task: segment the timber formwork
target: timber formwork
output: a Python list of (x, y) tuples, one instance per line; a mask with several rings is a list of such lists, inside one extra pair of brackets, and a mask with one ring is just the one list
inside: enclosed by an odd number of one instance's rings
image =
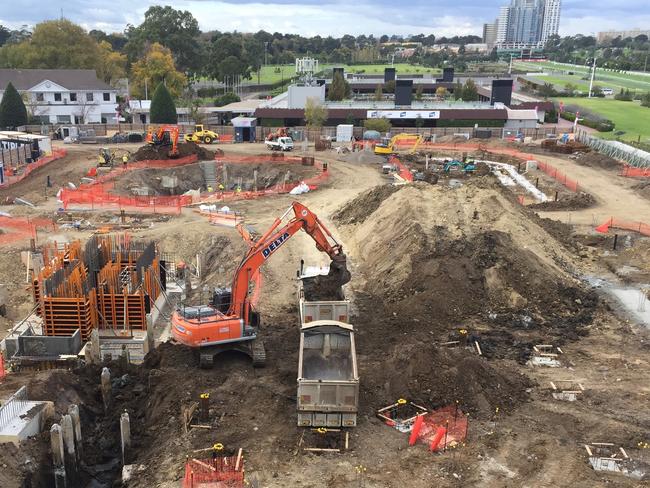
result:
[(65, 336), (73, 334), (76, 329), (80, 330), (83, 342), (88, 340), (93, 329), (143, 330), (147, 329), (146, 316), (162, 290), (161, 265), (154, 243), (138, 243), (131, 241), (128, 235), (93, 236), (82, 249), (80, 241), (61, 247), (54, 245), (43, 250), (44, 258), (48, 258), (47, 264), (33, 279), (32, 288), (38, 314), (43, 318), (43, 334), (51, 336)]

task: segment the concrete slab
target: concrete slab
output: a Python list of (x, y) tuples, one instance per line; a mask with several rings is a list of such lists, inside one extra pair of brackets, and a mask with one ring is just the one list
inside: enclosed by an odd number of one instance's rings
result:
[(41, 432), (46, 420), (54, 413), (54, 406), (52, 402), (38, 401), (23, 401), (16, 404), (13, 414), (0, 429), (0, 443), (12, 443), (18, 446), (20, 442)]

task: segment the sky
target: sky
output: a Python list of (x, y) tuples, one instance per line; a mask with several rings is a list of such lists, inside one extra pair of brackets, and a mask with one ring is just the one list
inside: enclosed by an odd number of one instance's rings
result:
[[(510, 0), (382, 0), (376, 1), (360, 0), (353, 2), (346, 0), (267, 0), (262, 3), (258, 0), (174, 0), (173, 5), (176, 9), (189, 10), (197, 19), (202, 30), (254, 32), (262, 29), (271, 32), (294, 33), (310, 36), (315, 35), (340, 37), (345, 34), (387, 35), (433, 34), (438, 37), (471, 34), (482, 35), (482, 23), (494, 21), (500, 5), (508, 4)], [(63, 1), (22, 0), (18, 1), (0, 0), (0, 24), (16, 29), (24, 25), (32, 26), (38, 22), (64, 17), (89, 29), (99, 29), (109, 32), (122, 32), (127, 23), (137, 25), (142, 22), (146, 9), (152, 5), (163, 5), (167, 3), (148, 0), (71, 0)], [(586, 34), (593, 35), (602, 30), (650, 29), (650, 0), (563, 0), (560, 27), (560, 35)]]

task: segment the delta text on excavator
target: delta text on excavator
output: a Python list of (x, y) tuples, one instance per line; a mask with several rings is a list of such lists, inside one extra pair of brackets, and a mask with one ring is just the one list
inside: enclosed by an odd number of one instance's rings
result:
[[(261, 266), (289, 239), (301, 229), (312, 237), (318, 250), (327, 253), (332, 261), (328, 275), (317, 277), (319, 286), (330, 288), (339, 288), (348, 282), (351, 276), (347, 268), (347, 260), (342, 247), (313, 212), (299, 202), (294, 202), (282, 216), (276, 219), (268, 231), (258, 239), (249, 241), (250, 247), (235, 272), (231, 288), (219, 288), (214, 291), (211, 305), (193, 306), (179, 306), (172, 315), (172, 336), (180, 343), (199, 349), (201, 366), (206, 367), (212, 364), (216, 355), (227, 350), (236, 350), (247, 354), (253, 361), (255, 367), (264, 366), (266, 356), (264, 345), (258, 337), (259, 327), (261, 323), (259, 313), (253, 307), (250, 301), (250, 282)], [(284, 226), (279, 227), (293, 209), (294, 216)]]

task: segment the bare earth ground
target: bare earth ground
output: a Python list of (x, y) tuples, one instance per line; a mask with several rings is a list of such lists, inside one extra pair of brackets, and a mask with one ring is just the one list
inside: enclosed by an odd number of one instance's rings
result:
[[(295, 391), (298, 339), (295, 272), (302, 258), (310, 265), (328, 262), (305, 234), (297, 234), (266, 264), (260, 307), (269, 362), (264, 370), (254, 370), (246, 360), (235, 356), (225, 358), (212, 370), (198, 370), (193, 352), (166, 343), (141, 367), (125, 371), (111, 364), (115, 375), (129, 374), (116, 398), (115, 412), (103, 415), (98, 388), (99, 369), (91, 368), (75, 372), (54, 371), (11, 375), (0, 386), (0, 399), (27, 383), (33, 396), (54, 401), (60, 413), (72, 402), (81, 403), (87, 465), (96, 465), (116, 457), (116, 421), (124, 407), (132, 412), (136, 462), (146, 465), (146, 472), (127, 485), (137, 487), (177, 487), (182, 476), (185, 455), (220, 441), (232, 449), (243, 447), (247, 457), (247, 472), (264, 487), (397, 487), (644, 486), (648, 483), (594, 472), (588, 465), (584, 442), (620, 442), (634, 458), (648, 456), (634, 447), (650, 432), (648, 333), (619, 313), (616, 306), (584, 287), (578, 278), (582, 273), (612, 276), (625, 264), (640, 270), (627, 276), (631, 283), (643, 283), (648, 271), (648, 240), (634, 238), (634, 246), (612, 254), (607, 238), (574, 235), (569, 228), (539, 220), (486, 176), (465, 182), (459, 190), (420, 184), (389, 192), (366, 193), (387, 181), (376, 164), (359, 162), (348, 156), (337, 162), (334, 153), (316, 154), (329, 160), (332, 177), (320, 190), (297, 197), (322, 219), (347, 250), (353, 278), (346, 290), (355, 312), (362, 394), (359, 425), (352, 433), (352, 451), (339, 455), (307, 455), (296, 452), (300, 431), (295, 425)], [(206, 285), (226, 285), (245, 247), (235, 230), (210, 226), (203, 217), (186, 208), (180, 218), (142, 218), (148, 228), (132, 230), (133, 237), (158, 240), (161, 248), (186, 260), (205, 252), (208, 269)], [(421, 445), (409, 449), (406, 436), (384, 425), (374, 416), (375, 410), (404, 396), (435, 408), (458, 400), (471, 419), (466, 445), (445, 453), (432, 455)], [(597, 207), (579, 211), (546, 212), (542, 215), (591, 226), (594, 211), (622, 218), (633, 208), (650, 215), (647, 200), (605, 170), (585, 167), (564, 158), (539, 156), (574, 176), (596, 199)], [(26, 242), (1, 249), (0, 282), (10, 285), (9, 317), (16, 321), (30, 308), (31, 300), (24, 289), (24, 268), (16, 262)], [(230, 204), (245, 215), (247, 223), (263, 232), (292, 202), (290, 195)], [(196, 429), (182, 436), (178, 421), (180, 407), (210, 391), (218, 427), (213, 430)], [(441, 350), (434, 345), (460, 326), (479, 331), (487, 344), (485, 359), (462, 350)], [(526, 367), (520, 355), (539, 343), (562, 344), (564, 368), (543, 370)], [(94, 162), (95, 148), (79, 147), (55, 168), (61, 181), (79, 179)], [(0, 453), (0, 461), (8, 466), (0, 473), (0, 487), (18, 487), (30, 469), (19, 453), (9, 450)], [(577, 403), (561, 403), (550, 398), (549, 380), (579, 378), (588, 390)], [(0, 195), (29, 195), (36, 200), (43, 186), (41, 172)], [(24, 447), (33, 464), (48, 465), (45, 434)], [(56, 206), (51, 197), (38, 209), (6, 206), (11, 213), (51, 215)], [(225, 151), (260, 153), (260, 145), (235, 145)], [(58, 231), (56, 236), (86, 238), (91, 232)], [(34, 477), (32, 486), (49, 486), (46, 478)], [(363, 480), (357, 474), (357, 465), (366, 466)]]

